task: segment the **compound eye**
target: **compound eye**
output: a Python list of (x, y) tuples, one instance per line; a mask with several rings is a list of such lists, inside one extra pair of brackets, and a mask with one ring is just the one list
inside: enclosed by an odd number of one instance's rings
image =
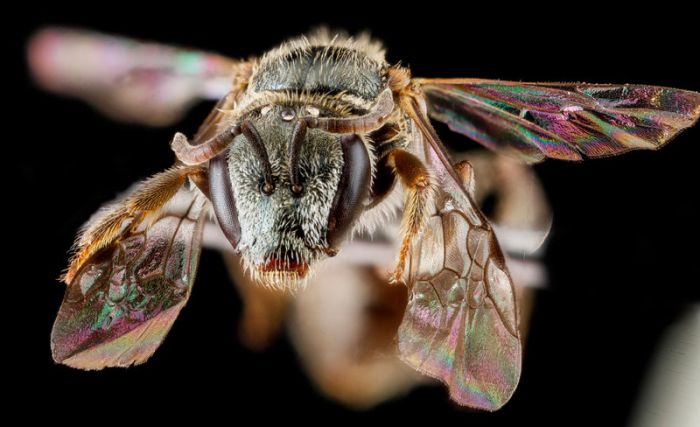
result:
[(342, 174), (329, 216), (328, 223), (327, 241), (330, 247), (336, 247), (345, 238), (347, 233), (351, 230), (355, 221), (361, 213), (363, 208), (363, 202), (367, 196), (371, 179), (371, 166), (367, 150), (361, 138), (356, 134), (341, 136), (341, 146), (343, 150), (344, 165)]
[(209, 176), (209, 188), (210, 198), (219, 224), (226, 237), (231, 243), (234, 249), (236, 250), (241, 237), (241, 229), (233, 191), (229, 173), (226, 151), (210, 161)]

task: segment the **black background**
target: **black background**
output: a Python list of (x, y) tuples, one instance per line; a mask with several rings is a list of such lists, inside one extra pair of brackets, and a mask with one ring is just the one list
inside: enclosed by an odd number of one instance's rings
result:
[[(353, 31), (369, 29), (387, 44), (391, 62), (400, 60), (420, 76), (468, 76), (530, 81), (575, 81), (643, 83), (700, 90), (696, 60), (698, 44), (694, 11), (656, 7), (652, 10), (590, 6), (564, 10), (534, 4), (517, 10), (503, 5), (419, 6), (392, 4), (392, 13), (376, 11), (379, 6), (350, 3), (224, 4), (192, 3), (146, 12), (145, 6), (108, 3), (89, 8), (31, 6), (21, 14), (10, 14), (4, 30), (5, 72), (3, 144), (8, 196), (4, 210), (10, 234), (5, 270), (7, 347), (2, 351), (13, 360), (3, 365), (4, 374), (19, 379), (10, 384), (13, 396), (37, 409), (23, 413), (28, 417), (42, 415), (47, 405), (61, 404), (54, 417), (95, 419), (92, 415), (124, 422), (137, 418), (134, 411), (145, 411), (162, 420), (171, 415), (222, 416), (225, 423), (238, 424), (242, 419), (317, 418), (332, 422), (376, 417), (387, 422), (435, 420), (477, 425), (511, 425), (549, 420), (602, 421), (616, 426), (627, 422), (657, 342), (666, 327), (698, 296), (697, 180), (700, 128), (692, 129), (658, 152), (635, 152), (624, 156), (575, 164), (550, 161), (536, 167), (556, 215), (547, 260), (551, 275), (551, 288), (539, 291), (519, 388), (511, 402), (496, 414), (472, 414), (453, 405), (441, 387), (422, 388), (364, 414), (350, 411), (319, 395), (303, 374), (286, 339), (261, 355), (243, 349), (235, 338), (241, 303), (216, 253), (204, 252), (193, 296), (161, 348), (147, 364), (126, 370), (85, 373), (52, 364), (49, 347), (49, 332), (64, 290), (55, 279), (62, 270), (76, 229), (102, 204), (137, 180), (168, 167), (173, 160), (167, 144), (176, 129), (192, 134), (210, 106), (202, 105), (174, 128), (154, 129), (113, 123), (78, 101), (52, 96), (32, 86), (23, 60), (23, 44), (32, 31), (48, 24), (76, 26), (211, 50), (240, 58), (258, 53), (321, 22)], [(454, 144), (466, 141), (439, 126), (438, 131)]]

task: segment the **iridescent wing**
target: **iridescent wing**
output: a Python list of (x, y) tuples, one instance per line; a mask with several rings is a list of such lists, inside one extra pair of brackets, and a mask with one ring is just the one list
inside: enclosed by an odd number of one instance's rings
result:
[(182, 190), (154, 216), (155, 220), (146, 222), (135, 229), (127, 225), (111, 243), (82, 262), (77, 272), (68, 283), (66, 293), (53, 328), (51, 339), (54, 360), (76, 368), (89, 369), (140, 364), (150, 357), (161, 343), (189, 296), (198, 264), (205, 213), (208, 207), (206, 199), (196, 191)]
[(454, 131), (465, 135), (491, 149), (508, 153), (529, 162), (539, 162), (547, 157), (568, 160), (581, 160), (582, 156), (591, 157), (611, 156), (638, 149), (658, 149), (684, 129), (693, 125), (700, 115), (700, 93), (684, 90), (653, 86), (570, 83), (531, 83), (476, 79), (415, 79), (427, 99), (429, 115), (434, 119), (445, 123)]
[(178, 48), (85, 31), (57, 28), (47, 28), (34, 35), (27, 46), (29, 67), (36, 81), (46, 89), (62, 94), (80, 98), (111, 117), (120, 120), (158, 126), (166, 125), (175, 121), (195, 102), (206, 99), (221, 99), (230, 89), (235, 76), (250, 66), (250, 62), (238, 61), (215, 54)]
[(409, 112), (423, 139), (422, 156), (435, 175), (438, 189), (435, 209), (422, 236), (412, 245), (408, 272), (409, 301), (398, 334), (399, 351), (403, 360), (422, 373), (441, 380), (448, 385), (451, 397), (459, 404), (486, 410), (496, 410), (509, 400), (519, 381), (521, 365), (521, 345), (513, 286), (493, 230), (467, 190), (471, 184), (463, 180), (450, 164), (423, 108), (414, 101)]

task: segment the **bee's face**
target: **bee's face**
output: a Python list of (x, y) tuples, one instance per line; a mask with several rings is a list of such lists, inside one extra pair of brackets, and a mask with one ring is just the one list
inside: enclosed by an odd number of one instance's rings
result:
[[(223, 215), (235, 215), (238, 223), (238, 236), (228, 237), (240, 252), (247, 267), (253, 275), (266, 284), (277, 287), (293, 287), (302, 285), (312, 265), (336, 251), (332, 246), (340, 238), (334, 230), (346, 233), (353, 224), (336, 224), (348, 216), (346, 198), (365, 198), (369, 187), (369, 164), (366, 168), (366, 179), (359, 181), (362, 188), (348, 189), (343, 175), (349, 173), (357, 174), (357, 170), (347, 170), (341, 135), (308, 128), (302, 143), (296, 172), (302, 189), (293, 189), (290, 147), (297, 116), (308, 114), (303, 107), (272, 106), (249, 118), (249, 123), (256, 129), (267, 155), (273, 183), (273, 190), (266, 186), (265, 163), (244, 134), (237, 136), (228, 153), (223, 175), (230, 180), (230, 189), (235, 205), (235, 212), (216, 210), (221, 224)], [(217, 191), (217, 183), (212, 181), (212, 192)], [(356, 209), (362, 203), (354, 203)]]

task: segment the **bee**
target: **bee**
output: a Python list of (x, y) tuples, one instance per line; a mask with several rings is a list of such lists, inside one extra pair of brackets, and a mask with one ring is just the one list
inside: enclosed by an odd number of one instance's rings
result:
[[(446, 384), (454, 402), (492, 412), (508, 402), (520, 379), (522, 347), (513, 283), (492, 226), (474, 201), (475, 175), (468, 161), (453, 164), (430, 120), (436, 120), (492, 150), (535, 164), (547, 158), (573, 161), (622, 154), (633, 149), (658, 149), (700, 117), (700, 93), (656, 86), (570, 83), (530, 83), (468, 78), (415, 78), (407, 67), (386, 62), (383, 45), (367, 36), (351, 37), (322, 30), (281, 44), (258, 58), (235, 60), (215, 55), (60, 29), (47, 29), (35, 36), (29, 47), (29, 62), (38, 80), (52, 90), (80, 96), (116, 118), (158, 125), (174, 122), (198, 99), (220, 99), (194, 136), (176, 133), (170, 144), (176, 158), (174, 166), (134, 186), (128, 193), (99, 211), (80, 231), (68, 268), (62, 278), (68, 287), (51, 334), (53, 360), (79, 369), (97, 369), (143, 363), (155, 352), (188, 299), (195, 278), (206, 221), (210, 214), (254, 282), (281, 292), (300, 292), (325, 260), (342, 252), (345, 243), (355, 235), (372, 236), (381, 231), (388, 218), (401, 217), (400, 242), (389, 282), (407, 286), (408, 300), (397, 335), (399, 357), (411, 367)], [(73, 63), (99, 57), (80, 70)]]

